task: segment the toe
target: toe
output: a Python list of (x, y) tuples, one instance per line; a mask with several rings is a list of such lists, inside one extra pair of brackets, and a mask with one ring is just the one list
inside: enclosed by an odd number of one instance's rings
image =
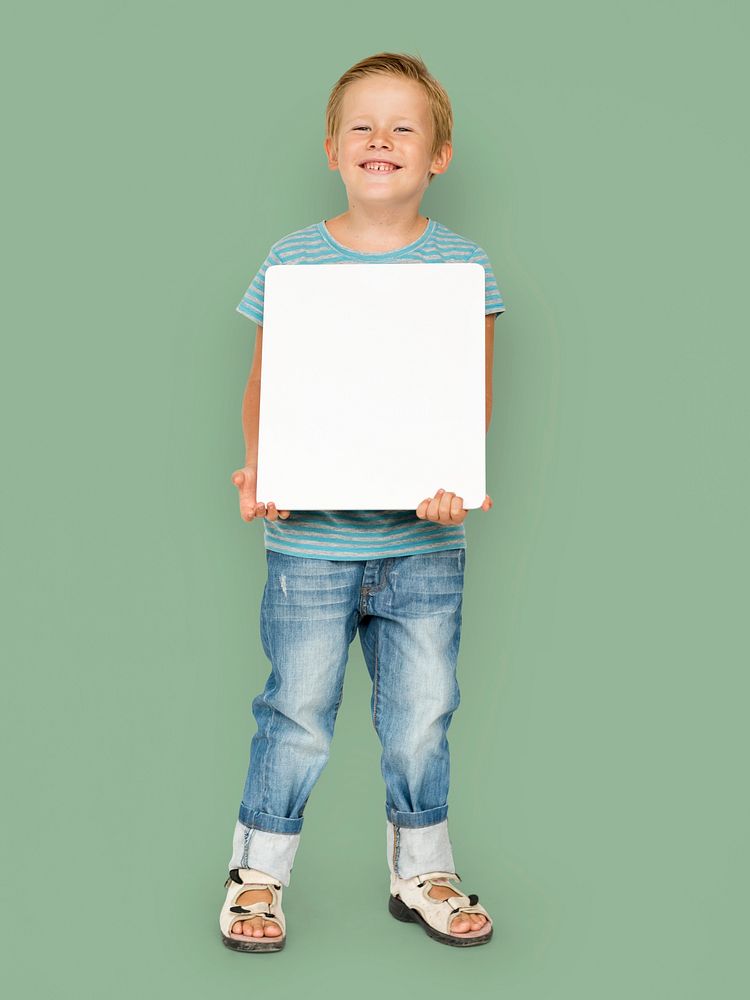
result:
[(251, 921), (252, 929), (252, 933), (253, 937), (264, 937), (263, 928), (263, 919), (260, 917), (254, 917)]
[(281, 933), (281, 929), (278, 924), (272, 921), (264, 921), (264, 932), (266, 936), (273, 937), (278, 937)]
[(450, 933), (458, 933), (458, 934), (478, 931), (486, 924), (486, 917), (482, 914), (470, 913), (468, 914), (461, 914), (455, 917), (451, 923), (450, 928)]

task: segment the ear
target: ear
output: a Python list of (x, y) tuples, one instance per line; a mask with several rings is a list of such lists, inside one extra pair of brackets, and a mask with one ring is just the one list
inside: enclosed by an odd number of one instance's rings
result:
[(430, 172), (434, 174), (440, 174), (446, 171), (452, 158), (452, 144), (446, 140), (441, 150), (434, 158), (430, 167)]
[(337, 151), (333, 144), (333, 141), (331, 137), (327, 137), (324, 141), (324, 148), (328, 161), (328, 166), (330, 170), (338, 170), (338, 160)]

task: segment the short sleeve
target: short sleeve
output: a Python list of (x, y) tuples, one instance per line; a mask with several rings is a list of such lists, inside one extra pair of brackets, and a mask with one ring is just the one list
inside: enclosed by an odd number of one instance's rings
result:
[(489, 258), (483, 249), (478, 246), (469, 259), (469, 262), (482, 264), (485, 272), (485, 314), (499, 314), (506, 310)]
[(244, 294), (236, 309), (236, 311), (252, 320), (259, 325), (263, 325), (265, 273), (269, 266), (283, 263), (272, 248)]

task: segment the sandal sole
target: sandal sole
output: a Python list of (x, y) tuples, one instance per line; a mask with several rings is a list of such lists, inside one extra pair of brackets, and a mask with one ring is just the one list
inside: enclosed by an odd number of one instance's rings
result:
[(279, 951), (284, 948), (286, 941), (286, 934), (280, 939), (269, 939), (265, 940), (259, 938), (242, 940), (238, 938), (230, 938), (221, 933), (221, 937), (223, 942), (226, 947), (232, 950), (245, 953), (256, 952), (262, 953)]
[(491, 923), (489, 931), (484, 934), (471, 937), (462, 937), (455, 934), (446, 934), (437, 930), (427, 923), (419, 912), (409, 907), (399, 898), (389, 895), (388, 909), (392, 916), (403, 922), (414, 922), (419, 924), (431, 938), (449, 946), (466, 947), (481, 945), (487, 943), (492, 937), (494, 928)]

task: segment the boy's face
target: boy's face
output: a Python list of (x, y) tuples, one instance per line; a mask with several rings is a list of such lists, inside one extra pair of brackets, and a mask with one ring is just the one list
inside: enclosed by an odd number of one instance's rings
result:
[[(451, 144), (447, 142), (436, 157), (429, 156), (433, 140), (433, 130), (427, 95), (418, 82), (397, 77), (380, 75), (358, 80), (347, 87), (343, 97), (337, 150), (329, 136), (324, 143), (330, 169), (339, 169), (351, 204), (371, 203), (408, 204), (415, 201), (417, 209), (431, 172), (436, 174), (446, 171), (452, 155)], [(394, 165), (396, 169), (374, 170), (361, 165), (367, 161), (386, 162)]]

